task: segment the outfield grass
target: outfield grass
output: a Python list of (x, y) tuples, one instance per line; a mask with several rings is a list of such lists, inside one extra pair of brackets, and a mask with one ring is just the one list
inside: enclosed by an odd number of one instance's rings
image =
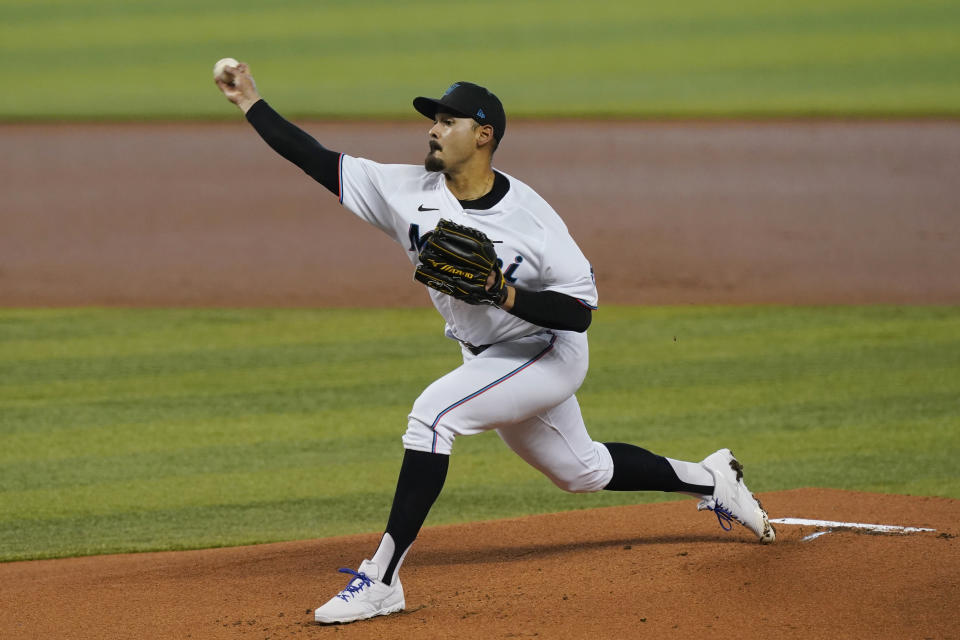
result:
[(230, 55), (251, 62), (262, 92), (286, 115), (324, 117), (414, 117), (409, 101), (416, 94), (436, 95), (454, 80), (467, 79), (489, 85), (501, 95), (511, 116), (728, 116), (838, 114), (873, 115), (957, 115), (960, 111), (960, 4), (952, 0), (853, 0), (774, 2), (756, 0), (663, 2), (552, 0), (467, 0), (453, 4), (436, 0), (347, 2), (226, 0), (142, 2), (127, 0), (2, 0), (0, 10), (0, 119), (88, 118), (93, 119), (237, 117), (213, 86), (210, 71), (215, 60)]
[[(432, 310), (72, 310), (0, 310), (0, 560), (131, 551), (219, 546), (377, 531), (384, 525), (402, 453), (400, 439), (411, 402), (425, 385), (457, 363), (457, 348), (441, 336), (441, 322)], [(591, 328), (592, 370), (579, 396), (594, 438), (634, 442), (675, 458), (699, 459), (720, 446), (730, 446), (746, 463), (752, 488), (765, 491), (810, 486), (960, 497), (956, 460), (960, 449), (960, 309), (946, 307), (692, 308), (603, 308)], [(434, 524), (668, 499), (667, 494), (564, 494), (510, 453), (493, 433), (458, 440), (447, 485), (427, 524)]]

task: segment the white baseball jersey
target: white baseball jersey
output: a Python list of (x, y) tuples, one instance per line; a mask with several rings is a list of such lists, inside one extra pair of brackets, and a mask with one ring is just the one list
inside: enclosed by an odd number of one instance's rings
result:
[[(552, 290), (578, 299), (586, 306), (597, 308), (597, 292), (589, 263), (570, 235), (565, 224), (549, 204), (527, 185), (505, 174), (511, 187), (501, 200), (489, 209), (465, 210), (446, 186), (442, 172), (428, 172), (422, 166), (381, 164), (365, 159), (342, 155), (340, 162), (340, 191), (342, 204), (356, 215), (380, 229), (405, 248), (410, 262), (416, 265), (424, 236), (434, 229), (440, 218), (481, 230), (493, 241), (505, 275), (511, 285), (530, 291)], [(495, 344), (543, 332), (542, 328), (490, 305), (470, 305), (432, 289), (427, 289), (434, 305), (444, 318), (447, 336), (475, 345)]]
[[(566, 491), (600, 491), (611, 480), (613, 464), (608, 449), (588, 435), (575, 395), (588, 370), (588, 349), (586, 333), (547, 330), (490, 305), (470, 305), (428, 288), (433, 304), (445, 319), (447, 336), (475, 346), (492, 345), (477, 355), (463, 349), (464, 363), (428, 386), (413, 404), (403, 438), (404, 448), (450, 455), (455, 437), (495, 430), (511, 449)], [(415, 165), (387, 165), (345, 155), (340, 156), (340, 200), (346, 208), (383, 231), (405, 248), (411, 263), (415, 265), (425, 237), (441, 218), (479, 229), (493, 241), (505, 276), (511, 284), (529, 291), (551, 290), (573, 297), (592, 309), (597, 307), (597, 293), (590, 265), (556, 212), (530, 187), (510, 176), (508, 192), (491, 208), (465, 210), (445, 185), (444, 175)]]

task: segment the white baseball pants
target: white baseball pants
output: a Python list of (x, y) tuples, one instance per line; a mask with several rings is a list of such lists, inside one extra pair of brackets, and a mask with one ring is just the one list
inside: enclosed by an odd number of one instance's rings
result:
[(491, 346), (477, 356), (463, 348), (464, 363), (428, 386), (414, 403), (403, 440), (404, 448), (450, 455), (455, 436), (475, 434), (495, 429), (505, 443), (529, 464), (543, 473), (560, 488), (572, 492), (592, 492), (602, 490), (612, 478), (613, 464), (607, 447), (589, 438), (575, 395), (587, 372), (589, 358), (586, 334), (563, 331), (546, 331), (534, 336)]

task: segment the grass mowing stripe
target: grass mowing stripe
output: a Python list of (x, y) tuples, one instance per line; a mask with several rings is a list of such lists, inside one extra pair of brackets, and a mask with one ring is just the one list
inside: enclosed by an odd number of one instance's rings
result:
[[(19, 401), (28, 401), (78, 397), (93, 399), (101, 392), (112, 396), (139, 395), (152, 383), (173, 393), (215, 394), (255, 385), (265, 389), (310, 385), (348, 387), (379, 384), (409, 357), (409, 353), (397, 353), (397, 349), (410, 349), (410, 345), (400, 347), (395, 343), (382, 350), (361, 347), (346, 352), (343, 347), (313, 351), (309, 345), (260, 349), (245, 354), (209, 353), (197, 354), (179, 353), (162, 356), (57, 360), (44, 363), (27, 363), (8, 368), (6, 374), (0, 374), (0, 384), (6, 384)], [(446, 354), (425, 355), (424, 359), (429, 369), (453, 362), (449, 349)]]
[[(345, 492), (337, 496), (230, 504), (187, 506), (163, 510), (135, 510), (99, 515), (21, 520), (8, 527), (0, 522), (0, 545), (4, 560), (15, 560), (151, 550), (174, 550), (228, 546), (276, 541), (277, 530), (286, 531), (288, 539), (303, 539), (372, 531), (381, 526), (381, 512), (389, 507), (389, 497), (382, 493)], [(157, 530), (178, 530), (177, 536), (157, 536)]]
[[(200, 353), (180, 350), (168, 353), (88, 356), (24, 361), (0, 371), (0, 383), (17, 387), (10, 393), (22, 398), (53, 397), (69, 397), (74, 387), (83, 395), (95, 393), (97, 388), (107, 386), (116, 391), (124, 391), (123, 380), (137, 386), (139, 380), (179, 379), (190, 388), (196, 383), (187, 374), (204, 377), (217, 373), (217, 387), (228, 389), (244, 383), (249, 375), (261, 376), (263, 385), (286, 383), (298, 378), (326, 385), (338, 382), (343, 385), (377, 381), (395, 368), (394, 360), (409, 358), (410, 344), (398, 344), (398, 340), (372, 339), (368, 342), (356, 343), (351, 351), (345, 351), (342, 345), (315, 345), (303, 343), (246, 348), (204, 350)], [(912, 353), (905, 353), (902, 345), (883, 345), (882, 334), (873, 345), (862, 341), (855, 344), (827, 344), (805, 353), (796, 347), (793, 366), (801, 370), (820, 366), (825, 357), (836, 359), (833, 370), (840, 370), (853, 352), (869, 346), (871, 353), (856, 359), (857, 366), (864, 366), (866, 358), (885, 364), (902, 357), (911, 358), (926, 350), (925, 362), (934, 365), (950, 357), (943, 347), (952, 344), (953, 336), (943, 333), (938, 335), (927, 334), (925, 344), (909, 346)], [(739, 353), (730, 355), (714, 350), (707, 356), (698, 351), (698, 343), (674, 347), (680, 366), (692, 364), (728, 375), (734, 358), (746, 368), (765, 368), (765, 351), (770, 340), (776, 340), (778, 336), (762, 335), (760, 340), (739, 343)], [(330, 364), (337, 365), (336, 381), (329, 368)], [(435, 352), (438, 359), (450, 354)]]
[[(244, 311), (214, 310), (199, 314), (192, 310), (174, 310), (154, 309), (148, 315), (135, 310), (111, 309), (64, 310), (52, 314), (39, 310), (5, 310), (0, 320), (0, 358), (29, 360), (62, 357), (66, 354), (76, 357), (92, 357), (104, 355), (145, 355), (153, 353), (177, 353), (175, 345), (198, 352), (227, 348), (244, 348), (252, 338), (258, 346), (281, 346), (286, 344), (303, 343), (316, 347), (341, 345), (351, 340), (360, 345), (374, 344), (381, 339), (385, 345), (398, 339), (423, 339), (426, 326), (442, 328), (442, 321), (425, 319), (421, 310), (405, 309), (383, 310), (381, 318), (371, 317), (367, 311), (344, 309), (335, 312), (320, 310), (263, 310), (261, 314), (250, 314)], [(336, 331), (346, 318), (356, 331), (346, 334)], [(283, 332), (269, 332), (279, 324)]]
[(362, 385), (375, 387), (391, 379), (400, 361), (409, 356), (394, 358), (388, 354), (382, 357), (376, 352), (369, 353), (369, 363), (358, 359), (364, 350), (345, 355), (348, 360), (339, 362), (333, 357), (303, 363), (303, 350), (295, 349), (288, 362), (255, 357), (251, 359), (199, 359), (176, 355), (159, 362), (157, 358), (124, 358), (121, 366), (115, 361), (83, 361), (57, 362), (49, 367), (19, 367), (11, 376), (27, 378), (25, 383), (8, 385), (9, 391), (20, 399), (34, 402), (56, 398), (61, 399), (82, 398), (95, 400), (107, 397), (142, 397), (151, 384), (169, 391), (168, 395), (215, 395), (226, 394), (239, 388), (254, 387), (267, 391), (297, 388), (351, 389)]
[[(443, 338), (432, 310), (71, 310), (0, 311), (0, 376), (0, 559), (247, 543), (376, 530), (383, 526), (401, 453), (399, 440), (410, 404), (422, 388), (457, 362), (456, 346)], [(960, 496), (953, 463), (960, 449), (960, 309), (949, 307), (688, 307), (684, 308), (603, 308), (591, 329), (592, 370), (578, 396), (593, 437), (601, 441), (631, 441), (673, 457), (697, 459), (719, 446), (731, 446), (747, 463), (753, 488), (764, 490), (816, 486)], [(458, 440), (447, 486), (429, 521), (437, 523), (668, 499), (661, 494), (567, 496), (511, 454), (493, 433)]]
[(185, 475), (156, 477), (143, 475), (120, 482), (92, 484), (51, 489), (32, 489), (0, 492), (0, 522), (92, 515), (102, 515), (118, 512), (163, 510), (189, 506), (254, 503), (265, 500), (307, 499), (318, 496), (335, 496), (350, 489), (342, 486), (342, 480), (354, 476), (362, 483), (372, 486), (392, 487), (399, 469), (401, 450), (397, 446), (390, 456), (381, 455), (376, 462), (334, 462), (313, 468), (253, 468), (221, 473), (204, 472)]
[[(271, 471), (282, 473), (288, 469), (322, 470), (336, 464), (361, 464), (371, 452), (388, 457), (396, 448), (396, 442), (381, 438), (353, 451), (340, 451), (335, 439), (327, 438), (308, 441), (275, 439), (239, 444), (231, 440), (210, 446), (195, 446), (97, 456), (92, 455), (25, 461), (5, 465), (8, 492), (117, 484), (148, 475), (159, 480), (209, 473), (217, 474)], [(952, 418), (956, 413), (954, 396), (944, 396), (936, 406), (912, 404), (910, 398), (897, 398), (878, 407), (872, 399), (861, 407), (801, 406), (779, 428), (796, 436), (802, 434), (813, 443), (846, 440), (850, 448), (868, 447), (885, 454), (912, 457), (911, 452), (935, 449), (939, 443), (949, 442)], [(664, 427), (674, 430), (685, 422), (692, 425), (710, 425), (718, 416), (705, 412), (648, 429), (642, 416), (630, 421), (623, 430), (608, 429), (608, 439), (639, 439), (652, 448), (677, 447)], [(756, 426), (747, 415), (742, 417), (746, 428), (724, 432), (723, 437), (736, 446), (743, 441), (751, 441)], [(686, 447), (693, 457), (703, 451), (717, 436), (696, 435)], [(754, 457), (768, 458), (774, 447), (762, 436), (756, 440)], [(849, 426), (865, 418), (871, 419), (871, 432), (855, 430), (848, 436)], [(377, 431), (388, 436), (397, 430), (395, 423)], [(801, 457), (806, 449), (802, 443), (791, 453)], [(861, 459), (855, 467), (873, 466)], [(701, 427), (690, 431), (702, 435)], [(887, 411), (890, 406), (901, 411)], [(465, 461), (458, 456), (457, 465)]]
[(67, 458), (26, 461), (7, 465), (6, 470), (10, 477), (5, 490), (9, 492), (32, 490), (63, 489), (93, 485), (120, 485), (146, 476), (161, 480), (189, 477), (205, 474), (214, 474), (275, 472), (282, 473), (290, 469), (310, 469), (311, 473), (342, 464), (361, 464), (365, 458), (365, 451), (373, 451), (379, 455), (388, 454), (390, 449), (396, 450), (396, 443), (378, 439), (376, 446), (369, 446), (346, 452), (339, 450), (332, 439), (300, 440), (271, 440), (240, 444), (230, 441), (208, 446), (189, 446), (163, 450), (95, 456), (72, 456)]
[(289, 388), (276, 391), (259, 392), (239, 390), (229, 394), (185, 396), (181, 395), (152, 395), (148, 397), (65, 404), (54, 402), (48, 406), (20, 407), (4, 410), (4, 434), (46, 433), (53, 438), (67, 437), (78, 428), (99, 427), (103, 425), (123, 425), (127, 428), (140, 430), (157, 422), (177, 421), (184, 424), (223, 419), (240, 420), (253, 416), (262, 420), (271, 415), (286, 416), (317, 412), (334, 412), (349, 416), (361, 405), (382, 411), (399, 405), (408, 408), (411, 400), (421, 389), (414, 382), (408, 379), (388, 386), (357, 388), (350, 394), (344, 394), (341, 389), (303, 388)]
[[(252, 62), (265, 95), (290, 117), (415, 117), (408, 104), (415, 92), (438, 91), (455, 78), (474, 77), (497, 89), (513, 116), (803, 114), (814, 112), (874, 114), (956, 114), (960, 89), (954, 80), (960, 57), (956, 36), (960, 7), (945, 0), (871, 2), (840, 0), (827, 4), (810, 1), (771, 4), (745, 0), (721, 4), (700, 0), (656, 5), (619, 0), (527, 2), (465, 0), (456, 13), (439, 1), (321, 4), (297, 1), (275, 4), (213, 0), (200, 4), (173, 2), (153, 5), (105, 0), (78, 0), (72, 3), (10, 1), (0, 6), (0, 75), (19, 91), (0, 94), (0, 118), (231, 118), (230, 108), (213, 91), (209, 75), (213, 61), (229, 53)], [(497, 15), (498, 29), (457, 19), (464, 10)], [(70, 101), (58, 100), (59, 80), (68, 74), (78, 86)], [(447, 52), (443, 60), (424, 65), (437, 49)], [(223, 12), (230, 11), (230, 30), (222, 30)], [(423, 38), (423, 24), (430, 24), (430, 38)], [(141, 82), (147, 68), (152, 82)]]
[(186, 454), (193, 449), (240, 446), (250, 446), (271, 443), (298, 442), (306, 446), (324, 442), (340, 455), (351, 457), (350, 452), (336, 446), (339, 439), (371, 439), (393, 434), (405, 427), (409, 402), (392, 406), (372, 406), (339, 410), (326, 408), (322, 410), (299, 413), (265, 413), (257, 415), (202, 417), (186, 420), (140, 424), (123, 423), (35, 433), (28, 431), (5, 437), (1, 440), (0, 463), (7, 465), (73, 460), (77, 462), (106, 457), (179, 452)]

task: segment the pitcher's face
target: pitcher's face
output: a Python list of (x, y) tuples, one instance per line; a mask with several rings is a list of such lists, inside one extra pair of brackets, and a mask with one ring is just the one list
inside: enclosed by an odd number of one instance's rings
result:
[(434, 124), (428, 132), (428, 141), (430, 149), (424, 161), (425, 168), (429, 171), (440, 171), (445, 172), (454, 171), (471, 158), (479, 149), (479, 142), (490, 134), (484, 128), (471, 118), (458, 117), (444, 112), (437, 112)]

